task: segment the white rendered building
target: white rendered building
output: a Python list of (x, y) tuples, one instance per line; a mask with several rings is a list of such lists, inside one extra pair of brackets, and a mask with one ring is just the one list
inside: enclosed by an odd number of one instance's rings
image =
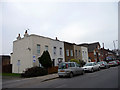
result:
[(57, 37), (56, 39), (52, 39), (50, 38), (37, 35), (34, 34), (28, 35), (26, 30), (24, 37), (22, 38), (20, 37), (20, 33), (19, 35), (15, 41), (13, 43), (13, 53), (11, 55), (12, 72), (13, 73), (22, 73), (25, 69), (35, 66), (40, 66), (38, 59), (38, 57), (40, 57), (45, 50), (49, 50), (48, 51), (51, 57), (52, 62), (53, 60), (53, 65), (56, 66), (57, 66), (59, 62), (64, 61), (64, 43), (61, 41), (57, 40)]

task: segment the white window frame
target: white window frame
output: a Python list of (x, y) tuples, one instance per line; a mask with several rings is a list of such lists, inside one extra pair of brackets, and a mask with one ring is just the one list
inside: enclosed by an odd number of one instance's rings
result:
[(62, 56), (62, 47), (60, 47), (60, 56)]
[(48, 51), (48, 47), (49, 46), (45, 45), (45, 51)]
[(69, 56), (69, 50), (67, 48), (66, 52), (66, 56)]
[[(37, 54), (40, 54), (40, 44), (37, 44)], [(39, 49), (38, 47), (39, 45)]]
[(53, 54), (56, 55), (56, 52), (57, 48), (55, 47), (53, 47)]

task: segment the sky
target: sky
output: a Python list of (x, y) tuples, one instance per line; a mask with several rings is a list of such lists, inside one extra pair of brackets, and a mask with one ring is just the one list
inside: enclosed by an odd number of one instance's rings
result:
[(49, 37), (53, 39), (57, 38), (62, 41), (66, 41), (72, 43), (80, 44), (85, 43), (89, 43), (100, 42), (101, 47), (103, 47), (102, 43), (104, 43), (105, 48), (108, 49), (108, 48), (112, 50), (114, 47), (113, 41), (115, 41), (116, 48), (118, 48), (118, 37), (118, 2), (114, 2), (114, 0), (110, 2), (106, 1), (107, 2), (95, 2), (95, 0), (91, 1), (82, 2), (76, 1), (72, 1), (74, 0), (64, 2), (62, 0), (59, 2), (53, 0), (52, 2), (47, 1), (43, 2), (43, 1), (39, 2), (35, 0), (36, 1), (29, 2), (31, 1), (21, 2), (14, 2), (16, 1), (9, 2), (6, 0), (5, 2), (1, 2), (0, 5), (0, 10), (2, 10), (0, 17), (1, 18), (2, 16), (2, 23), (1, 20), (2, 26), (2, 31), (0, 31), (0, 35), (2, 39), (2, 43), (0, 46), (2, 46), (0, 54), (9, 55), (12, 53), (13, 45), (13, 41), (14, 41), (20, 32), (22, 38), (24, 34), (24, 33), (27, 28), (29, 28), (28, 34), (36, 34), (42, 36)]

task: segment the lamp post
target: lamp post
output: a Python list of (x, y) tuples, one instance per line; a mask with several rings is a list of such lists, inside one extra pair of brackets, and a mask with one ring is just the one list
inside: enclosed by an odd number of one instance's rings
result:
[(117, 40), (113, 40), (114, 48), (114, 52), (116, 50), (115, 41), (119, 41)]

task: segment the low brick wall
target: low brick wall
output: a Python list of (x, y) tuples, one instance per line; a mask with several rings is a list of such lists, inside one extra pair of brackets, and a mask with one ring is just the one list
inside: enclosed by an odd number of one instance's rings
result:
[(48, 69), (48, 74), (57, 73), (58, 71), (58, 66), (53, 67), (49, 68)]

